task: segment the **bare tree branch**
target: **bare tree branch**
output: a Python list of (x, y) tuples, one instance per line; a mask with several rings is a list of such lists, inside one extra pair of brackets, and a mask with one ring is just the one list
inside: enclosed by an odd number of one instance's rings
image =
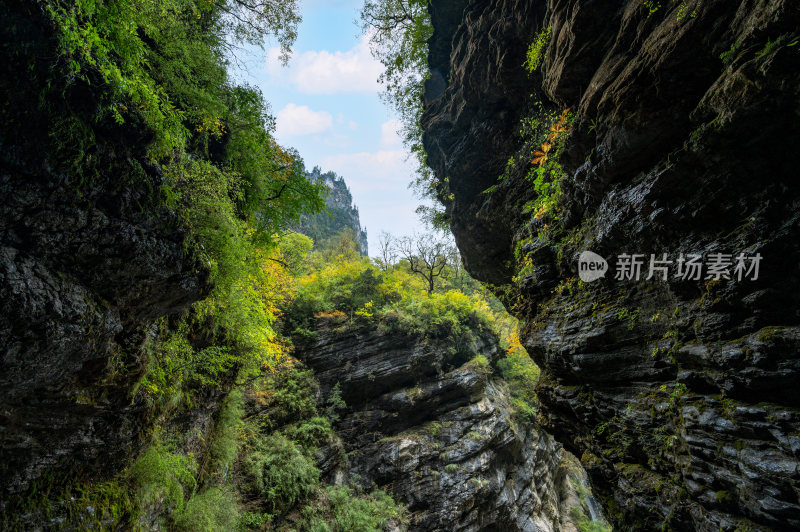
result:
[(448, 264), (447, 245), (441, 238), (432, 234), (416, 235), (398, 240), (397, 250), (402, 257), (407, 260), (411, 272), (419, 275), (426, 281), (428, 294), (435, 290), (436, 279), (441, 276), (445, 268)]

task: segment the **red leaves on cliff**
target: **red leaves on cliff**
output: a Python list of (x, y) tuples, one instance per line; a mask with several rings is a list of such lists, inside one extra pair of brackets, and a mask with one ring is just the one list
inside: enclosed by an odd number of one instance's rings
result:
[(547, 137), (546, 141), (542, 143), (540, 149), (534, 151), (533, 158), (531, 161), (532, 164), (538, 164), (541, 168), (548, 158), (548, 154), (552, 148), (553, 142), (559, 137), (570, 132), (572, 128), (566, 125), (569, 108), (565, 108), (562, 112), (558, 121), (550, 127), (550, 132)]

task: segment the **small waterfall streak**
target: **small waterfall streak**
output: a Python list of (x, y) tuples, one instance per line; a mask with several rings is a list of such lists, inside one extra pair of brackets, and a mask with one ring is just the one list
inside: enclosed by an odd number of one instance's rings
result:
[(582, 474), (576, 475), (581, 487), (584, 488), (582, 499), (589, 513), (589, 518), (593, 521), (605, 523), (605, 519), (603, 515), (602, 510), (597, 500), (593, 496), (588, 480), (588, 476), (583, 471)]

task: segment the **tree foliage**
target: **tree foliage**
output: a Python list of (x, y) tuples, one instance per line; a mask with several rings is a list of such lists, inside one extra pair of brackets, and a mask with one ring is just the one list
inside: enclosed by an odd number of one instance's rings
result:
[(244, 466), (254, 481), (252, 489), (262, 498), (273, 512), (279, 512), (288, 508), (308, 497), (317, 486), (319, 479), (319, 471), (309, 457), (303, 454), (296, 445), (282, 436), (274, 435), (259, 439), (256, 449), (249, 454)]
[(41, 5), (50, 18), (59, 39), (60, 57), (72, 77), (90, 84), (105, 83), (111, 90), (104, 95), (100, 119), (109, 116), (121, 124), (132, 114), (138, 114), (156, 134), (155, 153), (164, 153), (184, 146), (190, 139), (192, 131), (218, 137), (224, 134), (225, 102), (221, 95), (229, 88), (225, 71), (229, 50), (238, 43), (261, 45), (268, 36), (276, 37), (286, 54), (295, 37), (299, 20), (295, 0), (134, 0), (108, 0), (101, 2), (93, 0), (40, 0)]
[(428, 0), (365, 0), (361, 13), (362, 30), (369, 37), (373, 56), (381, 62), (385, 69), (379, 79), (385, 86), (384, 98), (397, 112), (401, 120), (403, 141), (416, 159), (418, 175), (416, 186), (421, 195), (431, 196), (430, 171), (426, 165), (426, 157), (422, 141), (422, 132), (420, 121), (422, 115), (424, 82), (429, 76), (427, 57), (428, 53), (428, 40), (433, 33), (428, 7)]
[[(125, 171), (128, 186), (152, 188), (156, 209), (173, 211), (188, 234), (185, 247), (209, 273), (210, 294), (178, 323), (163, 321), (161, 336), (148, 347), (152, 357), (139, 389), (165, 404), (178, 395), (190, 400), (190, 389), (220, 383), (225, 376), (275, 363), (286, 352), (272, 329), (290, 285), (291, 268), (277, 245), (281, 234), (305, 212), (317, 212), (323, 205), (321, 185), (308, 182), (302, 160), (294, 150), (279, 146), (273, 137), (274, 121), (259, 89), (235, 83), (226, 71), (238, 45), (261, 45), (266, 38), (276, 38), (287, 53), (300, 19), (295, 0), (39, 0), (40, 15), (52, 31), (53, 64), (47, 79), (31, 78), (44, 104), (36, 111), (49, 117), (49, 139), (58, 139), (54, 166), (78, 177), (89, 190), (100, 188), (83, 177), (109, 174), (107, 153), (119, 152), (135, 170)], [(286, 248), (290, 261), (297, 262), (303, 246), (295, 240)], [(39, 72), (42, 54), (28, 54), (32, 72)], [(35, 16), (35, 7), (20, 8), (20, 18)], [(131, 138), (139, 140), (148, 149), (142, 151)]]
[[(486, 288), (466, 274), (457, 264), (455, 248), (443, 242), (444, 248), (442, 252), (450, 257), (450, 261), (443, 266), (431, 291), (429, 279), (412, 270), (410, 261), (404, 259), (388, 267), (381, 258), (370, 260), (354, 254), (323, 258), (323, 252), (315, 251), (309, 255), (307, 274), (297, 278), (297, 291), (283, 315), (287, 332), (303, 336), (311, 333), (315, 316), (339, 317), (353, 323), (366, 321), (391, 322), (407, 330), (424, 335), (455, 338), (470, 333), (472, 329), (490, 328), (504, 336), (510, 334), (515, 322)], [(387, 235), (390, 241), (403, 240)], [(439, 271), (438, 261), (434, 271)]]

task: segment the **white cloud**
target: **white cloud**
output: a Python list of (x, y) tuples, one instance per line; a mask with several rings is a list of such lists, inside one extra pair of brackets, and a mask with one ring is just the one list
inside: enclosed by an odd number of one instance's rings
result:
[(384, 149), (374, 152), (368, 152), (337, 154), (323, 159), (320, 166), (327, 170), (332, 170), (344, 178), (352, 193), (354, 202), (359, 208), (362, 226), (367, 227), (370, 251), (377, 254), (378, 238), (381, 230), (385, 230), (395, 235), (409, 234), (413, 231), (423, 229), (414, 211), (419, 202), (407, 186), (414, 176), (414, 162), (408, 158), (408, 152), (403, 149)]
[(413, 168), (411, 162), (406, 160), (409, 152), (399, 149), (392, 150), (380, 150), (376, 152), (366, 152), (346, 154), (339, 154), (327, 157), (322, 162), (322, 167), (334, 170), (340, 175), (344, 176), (353, 193), (368, 193), (379, 190), (388, 191), (406, 188), (407, 183), (411, 181), (413, 174)]
[(324, 132), (332, 128), (333, 124), (333, 118), (331, 114), (325, 111), (315, 111), (304, 105), (299, 106), (290, 102), (289, 104), (277, 113), (277, 120), (276, 133), (279, 138), (284, 138), (290, 136), (296, 136), (320, 133)]
[(381, 146), (386, 147), (397, 147), (402, 145), (402, 139), (399, 132), (400, 132), (402, 125), (400, 120), (394, 119), (383, 123), (381, 126)]
[(298, 91), (311, 94), (327, 94), (347, 92), (377, 92), (381, 90), (377, 80), (383, 69), (381, 64), (373, 58), (369, 50), (369, 38), (366, 34), (355, 47), (347, 51), (307, 51), (292, 57), (288, 67), (282, 67), (279, 59), (280, 48), (269, 48), (266, 57), (266, 69), (273, 81), (292, 83)]

